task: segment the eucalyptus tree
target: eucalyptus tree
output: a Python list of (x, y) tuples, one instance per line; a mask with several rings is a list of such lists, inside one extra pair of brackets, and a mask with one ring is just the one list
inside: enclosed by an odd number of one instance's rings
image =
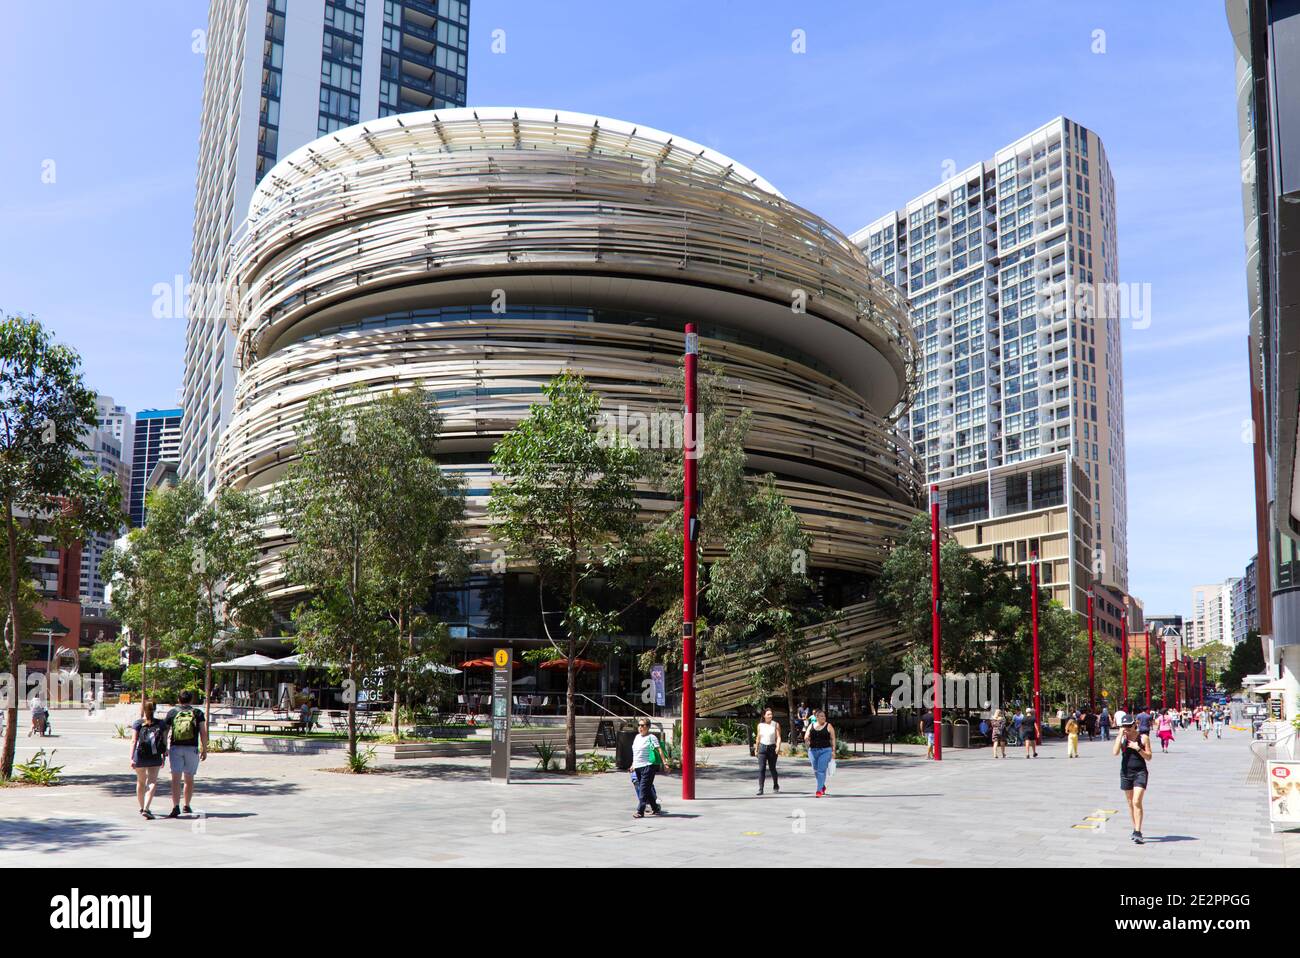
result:
[[(488, 509), (496, 524), (494, 529), (515, 556), (537, 568), (544, 634), (555, 651), (566, 657), (566, 771), (576, 771), (576, 661), (597, 638), (617, 632), (620, 612), (605, 607), (588, 593), (588, 585), (621, 577), (638, 556), (641, 533), (635, 487), (645, 468), (640, 454), (621, 437), (600, 429), (601, 400), (579, 375), (564, 372), (544, 386), (545, 401), (531, 405), (529, 415), (498, 442), (491, 459), (501, 479), (492, 490)], [(558, 598), (558, 610), (546, 609), (552, 590)], [(560, 617), (555, 627), (550, 623), (553, 614)]]
[(83, 463), (80, 455), (87, 451), (81, 436), (97, 424), (95, 393), (83, 381), (79, 355), (70, 347), (59, 344), (36, 320), (20, 316), (7, 316), (0, 320), (0, 517), (4, 524), (4, 582), (0, 587), (3, 597), (4, 643), (10, 670), (10, 698), (0, 768), (0, 779), (11, 777), (16, 743), (17, 690), (13, 688), (20, 667), (24, 614), (30, 611), (31, 597), (27, 584), (33, 577), (29, 559), (42, 539), (66, 544), (97, 532), (111, 532), (122, 525), (120, 484)]

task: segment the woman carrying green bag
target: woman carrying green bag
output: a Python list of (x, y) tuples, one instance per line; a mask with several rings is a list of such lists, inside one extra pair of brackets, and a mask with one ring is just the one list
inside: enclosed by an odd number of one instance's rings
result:
[(632, 744), (632, 780), (639, 804), (633, 817), (643, 818), (647, 804), (655, 815), (665, 814), (659, 803), (654, 785), (654, 780), (657, 769), (662, 763), (662, 747), (655, 735), (650, 734), (649, 719), (639, 719), (637, 734)]

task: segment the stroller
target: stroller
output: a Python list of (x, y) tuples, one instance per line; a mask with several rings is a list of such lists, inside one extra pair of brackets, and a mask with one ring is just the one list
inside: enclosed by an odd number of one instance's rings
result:
[(52, 730), (49, 718), (49, 711), (43, 707), (38, 707), (32, 711), (32, 728), (30, 734), (35, 734), (45, 737), (52, 734)]

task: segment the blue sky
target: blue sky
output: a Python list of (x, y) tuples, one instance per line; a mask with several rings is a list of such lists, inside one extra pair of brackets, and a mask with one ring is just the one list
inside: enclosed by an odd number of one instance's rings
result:
[[(656, 3), (472, 0), (469, 103), (550, 107), (609, 115), (667, 130), (716, 148), (759, 172), (791, 198), (850, 232), (938, 182), (946, 161), (962, 168), (1061, 113), (1098, 132), (1106, 147), (1117, 187), (1121, 281), (1151, 284), (1151, 327), (1124, 329), (1131, 588), (1151, 612), (1187, 612), (1192, 585), (1240, 574), (1254, 551), (1251, 451), (1241, 436), (1248, 417), (1245, 294), (1233, 51), (1220, 0), (1190, 0), (1178, 4), (998, 2), (772, 2), (768, 0), (660, 0)], [(153, 318), (154, 286), (188, 270), (203, 63), (191, 49), (192, 31), (206, 27), (206, 4), (195, 0), (125, 0), (110, 17), (99, 0), (15, 4), (0, 40), (0, 118), (7, 134), (0, 161), (0, 309), (34, 313), (83, 353), (89, 383), (133, 409), (172, 405), (182, 378), (183, 321)], [(806, 53), (791, 52), (791, 32), (806, 33)], [(493, 30), (504, 30), (505, 53), (491, 53)], [(1105, 53), (1092, 53), (1097, 30), (1104, 31)]]

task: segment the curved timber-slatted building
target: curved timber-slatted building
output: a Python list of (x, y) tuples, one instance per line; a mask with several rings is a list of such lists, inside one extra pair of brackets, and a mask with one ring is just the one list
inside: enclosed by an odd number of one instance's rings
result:
[[(915, 351), (902, 295), (875, 275), (845, 234), (786, 199), (760, 176), (717, 152), (662, 132), (606, 118), (548, 110), (478, 108), (395, 115), (323, 136), (280, 161), (260, 182), (235, 248), (228, 292), (240, 368), (233, 418), (221, 445), (220, 482), (249, 490), (268, 487), (294, 456), (294, 429), (313, 394), (357, 387), (378, 391), (419, 384), (432, 394), (445, 418), (445, 464), (467, 474), (472, 534), (488, 542), (483, 513), (492, 480), (490, 449), (540, 397), (543, 384), (564, 368), (579, 372), (601, 393), (607, 411), (647, 412), (665, 401), (663, 382), (679, 363), (685, 322), (698, 324), (703, 355), (724, 369), (733, 403), (754, 413), (747, 451), (754, 473), (773, 472), (814, 539), (809, 569), (836, 577), (870, 576), (879, 569), (886, 547), (915, 513), (922, 480), (910, 449), (894, 430), (894, 417), (912, 387)], [(473, 631), (512, 634), (510, 606), (484, 582), (451, 601)], [(276, 594), (289, 597), (274, 555), (282, 544), (269, 529), (265, 576)], [(674, 506), (647, 493), (647, 511)]]

